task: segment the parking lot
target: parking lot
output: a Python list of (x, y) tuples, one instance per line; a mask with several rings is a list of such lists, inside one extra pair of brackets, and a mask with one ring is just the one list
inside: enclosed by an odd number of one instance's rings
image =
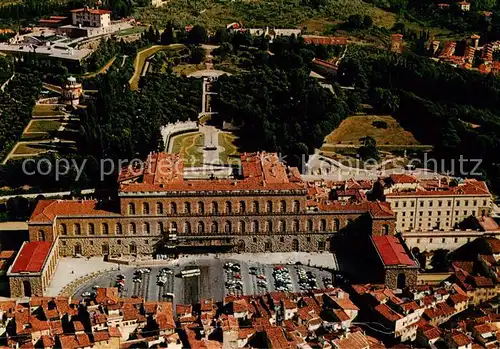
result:
[(248, 262), (216, 258), (208, 259), (201, 259), (183, 264), (169, 264), (167, 260), (164, 266), (144, 267), (137, 268), (126, 266), (119, 270), (105, 273), (84, 285), (76, 291), (74, 296), (78, 299), (95, 291), (96, 287), (119, 287), (121, 297), (143, 297), (149, 301), (173, 301), (180, 304), (199, 303), (201, 298), (210, 298), (220, 302), (226, 296), (231, 294), (240, 295), (262, 294), (275, 291), (299, 292), (331, 286), (331, 275), (329, 271), (302, 265), (263, 264), (256, 262)]

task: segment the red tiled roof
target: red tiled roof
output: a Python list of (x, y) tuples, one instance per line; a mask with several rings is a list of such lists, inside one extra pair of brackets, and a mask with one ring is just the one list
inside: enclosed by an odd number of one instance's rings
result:
[(500, 240), (496, 238), (492, 237), (488, 237), (484, 238), (485, 241), (489, 246), (493, 254), (499, 254), (500, 252)]
[(390, 177), (390, 179), (393, 183), (398, 184), (402, 184), (417, 183), (418, 181), (419, 180), (415, 177), (410, 175), (404, 174), (392, 174)]
[(452, 187), (448, 187), (441, 190), (424, 190), (406, 191), (402, 191), (394, 192), (386, 194), (386, 197), (411, 196), (411, 197), (418, 196), (455, 196), (460, 195), (483, 196), (491, 196), (491, 195), (485, 182), (472, 179), (466, 179), (463, 184), (456, 186)]
[(375, 307), (376, 311), (389, 321), (394, 322), (402, 318), (403, 316), (392, 309), (386, 304), (380, 304)]
[(124, 192), (175, 191), (223, 191), (246, 190), (305, 190), (303, 182), (295, 179), (291, 182), (289, 175), (294, 177), (294, 172), (283, 164), (276, 153), (245, 153), (241, 155), (242, 179), (200, 180), (183, 180), (183, 165), (182, 160), (178, 154), (155, 153), (150, 155), (144, 166), (133, 176), (142, 178), (142, 182), (130, 183), (123, 182), (131, 178), (130, 169), (122, 169), (118, 181), (122, 183), (120, 190)]
[(34, 242), (29, 242), (24, 244), (15, 261), (11, 269), (11, 273), (31, 272), (35, 273), (41, 271), (45, 261), (49, 254), (52, 246), (51, 242), (36, 241)]
[(86, 12), (93, 14), (100, 15), (107, 14), (111, 14), (112, 12), (112, 11), (101, 9), (82, 8), (78, 9), (74, 9), (69, 12), (75, 13)]
[(303, 35), (302, 37), (306, 43), (311, 44), (332, 45), (346, 45), (347, 43), (347, 38), (345, 37), (328, 37), (324, 36), (308, 35)]
[(78, 215), (87, 216), (91, 215), (102, 216), (107, 216), (116, 214), (109, 211), (102, 210), (97, 208), (98, 202), (97, 200), (39, 200), (30, 218), (29, 223), (43, 223), (52, 222), (56, 216), (73, 216)]
[(459, 333), (452, 336), (452, 340), (458, 347), (465, 346), (471, 343), (472, 343), (472, 341), (466, 334), (462, 333)]
[(416, 263), (408, 255), (400, 242), (396, 237), (392, 236), (373, 236), (372, 238), (375, 246), (385, 266), (403, 265), (410, 266), (416, 266)]

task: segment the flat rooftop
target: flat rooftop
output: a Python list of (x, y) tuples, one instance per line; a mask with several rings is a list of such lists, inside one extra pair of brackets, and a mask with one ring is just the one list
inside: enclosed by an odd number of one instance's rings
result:
[[(30, 44), (21, 43), (19, 44), (14, 44), (0, 43), (0, 52), (12, 53), (17, 52), (21, 53), (28, 52), (33, 52), (51, 57), (76, 61), (80, 61), (93, 52), (89, 49), (64, 49), (55, 47), (54, 45), (50, 46), (34, 46)], [(34, 51), (33, 47), (36, 47), (36, 50)]]

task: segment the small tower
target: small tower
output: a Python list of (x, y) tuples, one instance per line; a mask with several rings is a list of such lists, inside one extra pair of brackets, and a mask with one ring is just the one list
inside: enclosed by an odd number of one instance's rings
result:
[(401, 34), (392, 34), (391, 49), (392, 52), (398, 53), (402, 53), (403, 35)]
[(475, 35), (477, 34), (471, 36), (472, 43), (472, 47), (473, 46), (475, 50), (478, 50), (479, 45), (480, 35)]
[(80, 97), (82, 94), (82, 87), (81, 83), (78, 83), (74, 77), (70, 76), (67, 81), (67, 83), (63, 86), (62, 93), (62, 99), (64, 104), (75, 106), (79, 104)]

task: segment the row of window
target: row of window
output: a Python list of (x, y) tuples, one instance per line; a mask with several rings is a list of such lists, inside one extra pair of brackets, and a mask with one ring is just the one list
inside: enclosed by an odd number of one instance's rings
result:
[[(432, 207), (434, 206), (434, 202), (436, 202), (437, 207), (442, 207), (445, 203), (450, 208), (452, 204), (452, 200), (446, 200), (445, 202), (442, 200), (431, 200), (427, 201), (427, 207)], [(458, 207), (461, 205), (462, 201), (460, 200), (456, 200), (455, 202), (455, 206)], [(396, 200), (395, 202), (394, 200), (394, 207), (397, 208), (399, 207), (400, 201)], [(408, 202), (406, 201), (402, 201), (401, 203), (401, 207), (407, 207)], [(470, 201), (468, 200), (463, 200), (464, 206), (469, 206)], [(478, 202), (477, 200), (472, 200), (472, 206), (475, 207), (477, 206)], [(409, 201), (410, 207), (414, 207), (415, 205), (415, 201)], [(419, 201), (419, 205), (420, 207), (424, 207), (424, 205), (425, 201)], [(483, 207), (487, 207), (487, 200), (483, 200)]]
[[(219, 204), (216, 202), (212, 202), (209, 206), (209, 211), (206, 211), (205, 204), (201, 201), (197, 203), (195, 212), (194, 210), (193, 212), (191, 203), (186, 202), (182, 205), (182, 209), (179, 208), (177, 203), (174, 202), (170, 203), (168, 213), (171, 214), (176, 214), (180, 213), (189, 214), (194, 213), (203, 214), (208, 213), (215, 214), (219, 213)], [(234, 213), (243, 213), (247, 212), (246, 201), (239, 201), (236, 212), (231, 201), (226, 201), (223, 212), (227, 214)], [(251, 213), (260, 213), (261, 210), (259, 201), (252, 201)], [(289, 212), (287, 209), (287, 203), (283, 199), (279, 204), (277, 212), (284, 213)], [(267, 201), (265, 205), (265, 212), (270, 213), (275, 212), (275, 208), (272, 201)], [(143, 203), (140, 212), (145, 215), (150, 214), (151, 212), (149, 203)], [(128, 215), (135, 215), (137, 211), (135, 203), (128, 203)], [(293, 203), (291, 212), (300, 213), (300, 203), (296, 199)], [(157, 203), (155, 212), (160, 215), (165, 213), (165, 211), (162, 203)]]
[[(77, 242), (73, 247), (73, 251), (74, 255), (83, 255), (82, 245)], [(131, 242), (128, 247), (128, 251), (131, 254), (137, 254), (137, 245), (133, 242)], [(292, 239), (292, 251), (300, 251), (300, 247), (298, 239)], [(105, 255), (109, 254), (109, 245), (104, 243), (101, 247), (101, 254)], [(321, 240), (317, 242), (317, 247), (319, 251), (324, 251), (326, 246), (325, 241)], [(265, 250), (270, 252), (273, 250), (273, 246), (272, 241), (269, 240), (265, 242)], [(240, 241), (237, 246), (239, 251), (245, 251), (245, 245), (244, 241)], [(122, 241), (117, 239), (116, 244), (120, 246), (122, 245)], [(284, 243), (284, 239), (282, 236), (280, 239), (280, 243)], [(61, 245), (66, 246), (66, 241), (63, 240)], [(94, 246), (94, 242), (90, 240), (90, 246)], [(307, 242), (311, 241), (310, 237), (308, 237)], [(258, 240), (254, 239), (254, 244)]]
[[(441, 216), (442, 211), (428, 211), (426, 216)], [(461, 214), (465, 216), (470, 215), (475, 215), (475, 210), (467, 211), (469, 210), (462, 210), (463, 214)], [(401, 212), (396, 212), (396, 216), (401, 216), (405, 217), (407, 212), (405, 211), (399, 211)], [(460, 215), (460, 211), (456, 210), (455, 212), (454, 210), (455, 216), (459, 216)], [(451, 211), (446, 211), (444, 216), (449, 216), (451, 213)], [(408, 216), (414, 216), (414, 211), (410, 211)], [(423, 211), (419, 211), (419, 216), (422, 217), (424, 213)], [(486, 213), (483, 209), (482, 213), (483, 217)]]
[[(275, 231), (282, 232), (286, 232), (288, 228), (287, 223), (284, 219), (278, 222), (277, 227), (273, 226), (273, 221), (266, 221), (261, 228), (258, 221), (254, 221), (248, 224), (244, 221), (238, 222), (236, 227), (229, 221), (224, 222), (222, 226), (222, 231), (229, 234), (235, 228), (237, 232), (245, 233), (246, 232), (260, 232), (262, 228), (267, 232), (271, 232)], [(208, 227), (204, 222), (198, 222), (194, 227), (188, 222), (183, 223), (179, 228), (176, 222), (170, 222), (168, 232), (177, 232), (181, 228), (183, 233), (188, 234), (193, 233), (193, 227), (199, 235), (206, 232), (215, 233), (220, 232), (219, 223), (213, 220)], [(132, 222), (128, 224), (127, 230), (129, 234), (138, 234), (138, 229), (137, 224)], [(110, 229), (108, 223), (101, 223), (100, 230), (101, 235), (110, 235)], [(82, 225), (74, 222), (72, 231), (73, 235), (82, 235)], [(319, 221), (319, 225), (316, 230), (319, 231), (328, 231), (327, 220), (323, 219)], [(151, 224), (146, 222), (142, 224), (141, 234), (151, 234)], [(87, 223), (87, 235), (96, 235), (96, 227), (94, 223)], [(299, 220), (293, 220), (290, 227), (292, 232), (300, 232), (300, 224)], [(124, 231), (121, 223), (114, 224), (114, 233), (117, 235), (122, 235)], [(331, 231), (337, 231), (340, 229), (340, 220), (334, 219), (331, 223)], [(68, 229), (66, 224), (63, 223), (59, 225), (59, 235), (68, 235)], [(314, 224), (312, 220), (306, 220), (305, 231), (315, 231)], [(162, 222), (156, 223), (156, 233), (160, 234), (164, 232), (164, 226)]]
[[(455, 237), (453, 238), (430, 238), (428, 239), (428, 243), (438, 242), (442, 243), (446, 243), (450, 240), (453, 240), (454, 243), (458, 243), (459, 239), (460, 238)], [(426, 239), (423, 239), (417, 238), (416, 241), (417, 244), (420, 244), (422, 239), (425, 242)], [(468, 238), (466, 239), (467, 243), (470, 242), (471, 238)]]

